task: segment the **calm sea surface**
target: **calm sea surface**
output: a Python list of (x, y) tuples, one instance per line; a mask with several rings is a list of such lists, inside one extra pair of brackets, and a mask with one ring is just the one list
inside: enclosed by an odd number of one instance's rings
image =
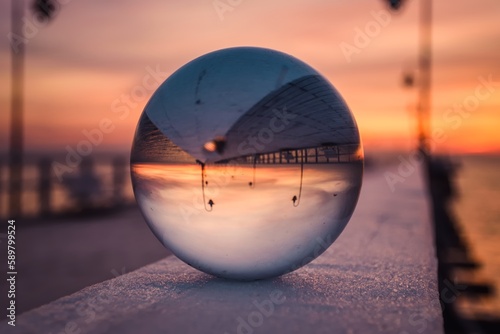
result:
[(459, 197), (454, 205), (455, 213), (460, 226), (476, 260), (483, 264), (482, 268), (477, 272), (476, 279), (480, 282), (488, 282), (494, 285), (496, 292), (494, 298), (485, 298), (475, 310), (480, 313), (494, 313), (500, 316), (500, 156), (464, 156), (457, 159), (461, 164), (457, 177), (457, 182)]

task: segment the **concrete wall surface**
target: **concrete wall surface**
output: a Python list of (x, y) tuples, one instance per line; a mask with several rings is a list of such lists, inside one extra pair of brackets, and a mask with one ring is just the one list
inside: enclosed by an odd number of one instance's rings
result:
[(385, 172), (398, 173), (395, 166), (370, 170), (365, 173), (363, 188), (357, 208), (350, 222), (340, 237), (322, 256), (299, 270), (275, 279), (249, 282), (227, 281), (199, 272), (172, 256), (135, 271), (95, 285), (18, 316), (15, 327), (8, 326), (5, 321), (0, 324), (1, 332), (24, 333), (157, 333), (346, 333), (442, 333), (442, 318), (437, 286), (437, 266), (428, 205), (422, 176), (419, 170), (400, 176), (399, 182), (389, 184)]

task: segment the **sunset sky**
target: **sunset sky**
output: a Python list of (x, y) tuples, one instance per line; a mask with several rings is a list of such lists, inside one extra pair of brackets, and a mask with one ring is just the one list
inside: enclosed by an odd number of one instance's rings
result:
[[(306, 62), (328, 78), (344, 97), (356, 117), (366, 151), (409, 149), (415, 145), (415, 118), (416, 90), (402, 87), (402, 72), (416, 70), (418, 45), (418, 0), (409, 0), (399, 13), (391, 13), (378, 24), (373, 15), (387, 8), (382, 0), (357, 0), (349, 1), (327, 0), (220, 1), (206, 0), (175, 1), (159, 0), (137, 1), (59, 0), (63, 4), (53, 22), (41, 28), (30, 11), (26, 11), (26, 23), (30, 34), (26, 51), (25, 126), (25, 143), (27, 151), (43, 151), (64, 152), (67, 145), (74, 146), (85, 137), (81, 131), (98, 128), (104, 118), (112, 120), (113, 130), (106, 134), (96, 151), (129, 150), (136, 124), (144, 106), (158, 84), (149, 73), (158, 70), (157, 78), (160, 82), (185, 63), (207, 52), (234, 46), (260, 46), (286, 52)], [(500, 0), (441, 0), (434, 3), (433, 125), (444, 135), (434, 149), (444, 152), (500, 152)], [(0, 107), (0, 152), (7, 151), (10, 113), (10, 50), (7, 36), (10, 30), (10, 1), (1, 1), (0, 6), (0, 30), (4, 36), (0, 48)], [(359, 30), (373, 29), (364, 44), (360, 44)], [(346, 44), (357, 48), (355, 53), (346, 55)], [(466, 109), (453, 109), (456, 104), (470, 103)], [(213, 4), (226, 4), (226, 11), (217, 10)], [(126, 105), (127, 113), (113, 112)], [(132, 94), (135, 99), (126, 104), (126, 96)]]

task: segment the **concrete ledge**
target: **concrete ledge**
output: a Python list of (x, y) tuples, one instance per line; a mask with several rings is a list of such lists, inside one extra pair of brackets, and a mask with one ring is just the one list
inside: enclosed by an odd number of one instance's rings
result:
[(2, 322), (0, 326), (17, 333), (253, 333), (442, 333), (442, 319), (437, 288), (437, 267), (428, 206), (420, 173), (416, 172), (402, 183), (398, 183), (393, 193), (384, 178), (384, 170), (375, 170), (366, 173), (360, 201), (352, 219), (339, 239), (320, 257), (302, 269), (274, 280), (247, 282), (236, 282), (219, 279), (196, 271), (174, 257), (169, 257), (131, 273), (90, 287), (19, 316), (15, 329)]

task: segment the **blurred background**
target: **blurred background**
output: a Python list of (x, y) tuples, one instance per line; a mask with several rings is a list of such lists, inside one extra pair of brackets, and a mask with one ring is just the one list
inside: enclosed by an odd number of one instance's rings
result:
[[(500, 165), (500, 20), (500, 2), (496, 0), (440, 0), (432, 3), (432, 31), (424, 0), (391, 1), (383, 0), (328, 1), (324, 0), (250, 1), (196, 0), (100, 1), (96, 0), (0, 1), (0, 30), (4, 36), (0, 48), (0, 211), (2, 219), (16, 219), (19, 232), (18, 240), (29, 242), (30, 249), (19, 247), (20, 284), (20, 310), (25, 311), (92, 284), (125, 273), (169, 254), (148, 230), (135, 206), (128, 169), (129, 152), (137, 121), (150, 96), (163, 80), (187, 62), (210, 51), (233, 46), (258, 46), (279, 50), (303, 60), (329, 79), (344, 97), (355, 116), (362, 136), (368, 168), (375, 168), (388, 179), (388, 187), (398, 184), (391, 176), (404, 161), (411, 161), (417, 147), (435, 157), (429, 165), (429, 177), (448, 190), (429, 196), (446, 211), (434, 213), (434, 218), (448, 221), (436, 228), (437, 239), (445, 238), (442, 263), (440, 274), (453, 280), (466, 280), (471, 289), (457, 300), (455, 317), (479, 319), (492, 327), (500, 316), (500, 247), (499, 169)], [(0, 231), (2, 247), (6, 245), (6, 229)]]

